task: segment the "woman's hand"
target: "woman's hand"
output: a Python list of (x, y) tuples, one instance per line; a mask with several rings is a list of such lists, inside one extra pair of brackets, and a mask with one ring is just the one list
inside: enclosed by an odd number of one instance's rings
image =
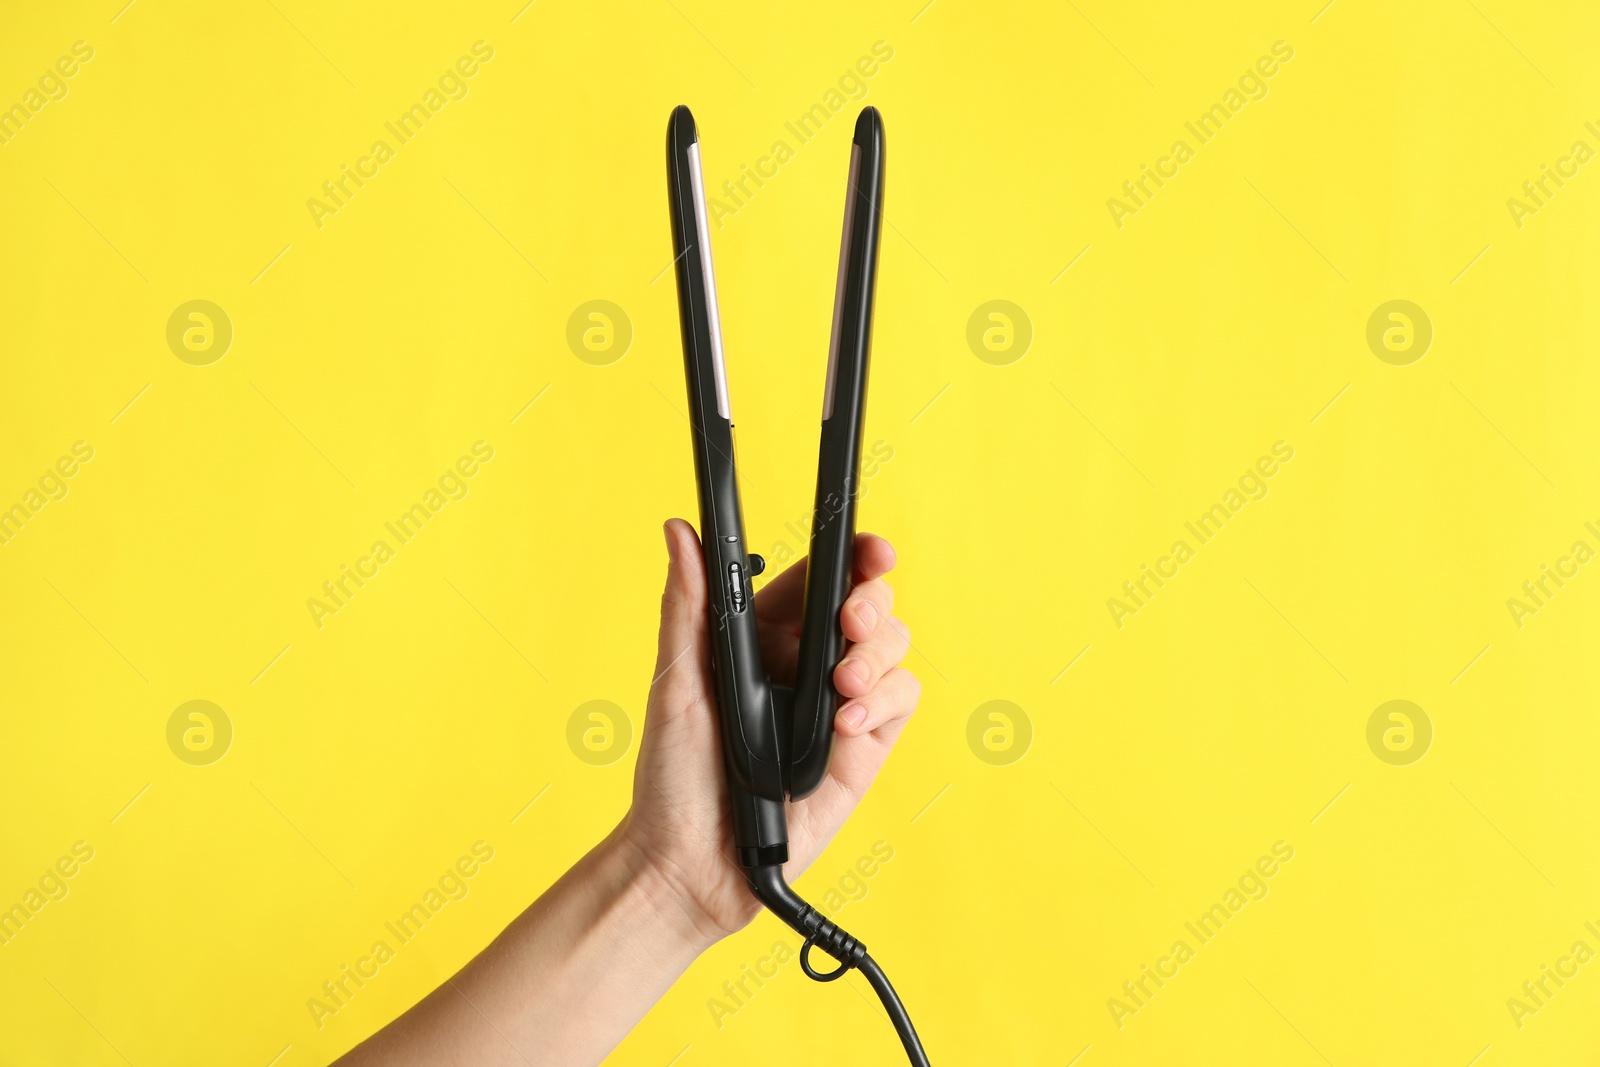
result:
[[(690, 923), (708, 944), (745, 926), (760, 911), (735, 860), (710, 658), (708, 594), (699, 540), (689, 523), (674, 518), (665, 525), (669, 559), (657, 659), (635, 775), (632, 805), (617, 837), (672, 888)], [(907, 627), (892, 615), (893, 593), (883, 576), (894, 567), (895, 555), (888, 541), (863, 533), (856, 539), (854, 585), (839, 618), (848, 646), (832, 677), (845, 702), (836, 720), (836, 737), (826, 777), (815, 793), (788, 807), (790, 853), (784, 876), (791, 881), (818, 856), (865, 794), (916, 706), (921, 684), (899, 664), (910, 647)], [(804, 559), (771, 581), (754, 599), (764, 665), (776, 684), (792, 684), (797, 659), (805, 581)]]
[[(341, 1060), (341, 1066), (411, 1067), (445, 1062), (530, 1067), (591, 1067), (606, 1056), (706, 947), (749, 922), (759, 910), (735, 861), (709, 657), (707, 591), (700, 544), (688, 523), (674, 519), (665, 526), (670, 563), (662, 610), (659, 650), (636, 770), (632, 805), (625, 819), (454, 977)], [(882, 576), (894, 566), (894, 552), (883, 539), (861, 534), (855, 545), (856, 583), (841, 613), (842, 631), (850, 643), (833, 677), (847, 703), (836, 721), (837, 736), (826, 778), (814, 794), (788, 808), (791, 857), (784, 873), (793, 878), (812, 861), (855, 807), (886, 758), (916, 704), (920, 685), (899, 663), (909, 647), (907, 630), (892, 614), (892, 593)], [(799, 563), (772, 581), (754, 600), (765, 666), (780, 684), (792, 681), (797, 655), (806, 568)]]

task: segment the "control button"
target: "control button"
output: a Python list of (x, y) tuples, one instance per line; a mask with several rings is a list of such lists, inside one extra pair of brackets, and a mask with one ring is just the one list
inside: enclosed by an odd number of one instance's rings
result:
[(757, 554), (752, 553), (749, 557), (749, 561), (750, 575), (753, 577), (758, 576), (764, 572), (766, 565), (764, 558)]
[(744, 610), (745, 604), (744, 578), (743, 569), (738, 562), (729, 563), (729, 585), (733, 613), (740, 613)]

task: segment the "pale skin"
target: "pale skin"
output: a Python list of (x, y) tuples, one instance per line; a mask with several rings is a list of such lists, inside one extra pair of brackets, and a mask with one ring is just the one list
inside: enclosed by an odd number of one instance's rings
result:
[[(703, 951), (748, 924), (760, 911), (734, 861), (709, 656), (707, 590), (699, 540), (689, 523), (677, 518), (665, 524), (669, 561), (656, 663), (636, 769), (631, 806), (620, 824), (454, 977), (343, 1058), (338, 1067), (421, 1065), (575, 1067), (600, 1063)], [(805, 870), (838, 831), (876, 776), (915, 709), (921, 686), (900, 664), (909, 649), (908, 630), (893, 614), (893, 593), (885, 578), (896, 558), (887, 540), (864, 533), (856, 538), (854, 585), (839, 618), (848, 646), (832, 678), (843, 698), (828, 774), (816, 793), (788, 807), (791, 856), (784, 873), (791, 881)], [(805, 568), (803, 560), (772, 580), (755, 598), (764, 665), (777, 683), (792, 682), (797, 654)]]

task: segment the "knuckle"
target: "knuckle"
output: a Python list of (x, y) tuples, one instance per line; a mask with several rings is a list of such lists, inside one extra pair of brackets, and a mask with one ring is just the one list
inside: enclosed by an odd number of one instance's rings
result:
[(883, 578), (875, 578), (858, 584), (855, 588), (855, 592), (881, 606), (892, 602), (893, 590)]
[(876, 594), (884, 609), (886, 614), (891, 611), (894, 603), (894, 591), (892, 585), (882, 578), (876, 580), (875, 584), (877, 588)]
[(875, 674), (881, 674), (893, 665), (889, 651), (880, 640), (875, 639), (855, 644), (851, 654), (859, 656), (867, 661), (872, 667)]
[(890, 616), (891, 628), (899, 645), (903, 646), (901, 652), (902, 656), (911, 646), (911, 632), (905, 622), (897, 616)]
[(879, 687), (867, 698), (868, 710), (867, 722), (875, 727), (892, 718), (895, 701)]
[(853, 646), (849, 656), (860, 659), (867, 664), (871, 676), (871, 680), (875, 681), (882, 677), (887, 671), (895, 666), (897, 661), (890, 650), (884, 648), (880, 642), (870, 641)]

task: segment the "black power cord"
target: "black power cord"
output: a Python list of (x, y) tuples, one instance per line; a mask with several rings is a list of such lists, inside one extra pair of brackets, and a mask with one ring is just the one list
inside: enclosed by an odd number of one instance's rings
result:
[[(865, 945), (825, 918), (804, 900), (785, 882), (780, 865), (762, 865), (743, 869), (752, 893), (767, 909), (804, 937), (799, 959), (806, 976), (820, 982), (835, 981), (853, 967), (860, 970), (879, 997), (895, 1028), (913, 1067), (931, 1067), (908, 1013), (881, 967), (867, 952)], [(835, 971), (819, 972), (810, 964), (809, 953), (815, 945), (841, 964)]]

